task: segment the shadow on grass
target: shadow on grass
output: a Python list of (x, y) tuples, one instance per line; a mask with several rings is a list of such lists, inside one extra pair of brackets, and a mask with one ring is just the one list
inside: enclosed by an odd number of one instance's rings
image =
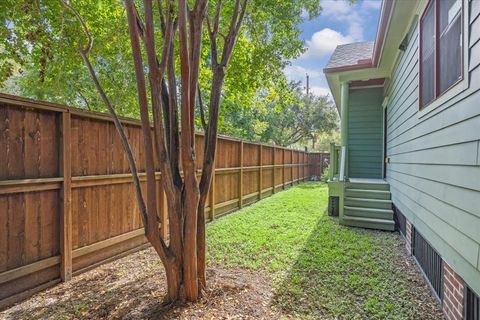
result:
[(439, 319), (440, 311), (423, 284), (413, 290), (412, 286), (419, 277), (413, 265), (406, 266), (403, 245), (398, 235), (386, 232), (344, 227), (338, 225), (338, 220), (324, 215), (318, 222), (295, 261), (282, 279), (274, 284), (273, 304), (280, 309), (297, 317), (311, 319), (325, 318), (358, 319)]

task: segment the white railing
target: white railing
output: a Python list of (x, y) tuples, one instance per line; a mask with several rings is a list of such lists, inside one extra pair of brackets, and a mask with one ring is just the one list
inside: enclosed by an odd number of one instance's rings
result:
[(345, 174), (346, 156), (346, 146), (342, 146), (341, 152), (340, 169), (339, 179), (340, 181), (344, 181), (345, 179)]

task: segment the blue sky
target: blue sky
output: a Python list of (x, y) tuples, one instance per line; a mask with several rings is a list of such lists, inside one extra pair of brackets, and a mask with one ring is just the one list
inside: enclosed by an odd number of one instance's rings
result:
[(362, 41), (370, 41), (375, 39), (376, 32), (381, 3), (381, 0), (357, 0), (353, 5), (345, 0), (319, 0), (322, 7), (322, 12), (320, 16), (312, 20), (308, 20), (308, 16), (304, 18), (304, 22), (299, 26), (302, 31), (301, 39), (305, 41), (307, 50), (302, 56), (295, 60), (291, 61), (291, 65), (286, 67), (284, 71), (289, 80), (301, 81), (305, 86), (305, 75), (307, 72), (310, 76), (310, 86), (314, 94), (327, 94), (330, 92), (324, 75), (323, 70), (329, 59), (331, 54), (337, 45), (346, 43)]

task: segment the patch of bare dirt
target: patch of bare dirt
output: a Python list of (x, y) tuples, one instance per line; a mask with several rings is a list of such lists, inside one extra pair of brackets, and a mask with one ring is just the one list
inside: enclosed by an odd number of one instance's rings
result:
[(128, 256), (74, 277), (72, 281), (58, 285), (39, 294), (0, 313), (0, 319), (278, 319), (283, 315), (271, 308), (272, 289), (271, 282), (256, 272), (244, 269), (225, 269), (216, 265), (208, 269), (208, 289), (201, 301), (194, 304), (163, 306), (162, 301), (166, 291), (165, 274), (157, 256), (151, 248)]

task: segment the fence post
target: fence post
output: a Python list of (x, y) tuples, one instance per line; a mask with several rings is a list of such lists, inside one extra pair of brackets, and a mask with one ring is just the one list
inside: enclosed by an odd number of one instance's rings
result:
[(285, 163), (286, 165), (285, 160), (285, 149), (282, 149), (282, 188), (285, 189)]
[(291, 149), (290, 152), (291, 156), (290, 165), (290, 170), (291, 182), (291, 186), (295, 185), (294, 184), (294, 168), (293, 163), (294, 165), (293, 158), (293, 149)]
[(305, 178), (303, 179), (307, 180), (308, 178), (308, 163), (310, 155), (309, 152), (307, 152), (305, 153), (304, 164), (304, 174)]
[(61, 138), (62, 136), (62, 151), (61, 155), (62, 159), (62, 165), (61, 169), (63, 177), (63, 181), (61, 193), (61, 197), (63, 204), (60, 217), (60, 242), (61, 264), (60, 272), (62, 281), (69, 281), (72, 277), (72, 223), (71, 200), (71, 120), (71, 115), (69, 111), (65, 111), (62, 114)]
[(210, 204), (209, 203), (210, 209), (210, 213), (209, 211), (210, 219), (212, 222), (215, 218), (215, 179), (216, 173), (215, 162), (213, 166), (213, 171), (212, 178), (210, 186), (209, 200)]
[(306, 153), (304, 150), (302, 153), (302, 181), (305, 181), (305, 165)]
[(244, 144), (243, 140), (241, 141), (240, 142), (239, 162), (240, 166), (239, 181), (239, 207), (242, 208), (243, 206), (243, 158)]
[(324, 161), (325, 155), (326, 154), (322, 153), (321, 154), (320, 162), (319, 177), (321, 177), (324, 170)]
[(312, 156), (312, 154), (310, 153), (308, 154), (307, 163), (307, 173), (310, 178), (312, 176), (311, 172), (312, 174), (310, 167), (310, 159)]
[(273, 145), (273, 154), (272, 159), (273, 157), (272, 172), (272, 184), (273, 190), (272, 188), (272, 193), (275, 193), (275, 160), (276, 154), (275, 156), (276, 150), (275, 145)]
[(259, 186), (258, 185), (259, 194), (258, 199), (260, 200), (262, 199), (263, 179), (263, 146), (261, 143), (259, 146), (259, 162), (258, 160), (259, 166), (259, 178), (258, 176)]
[(299, 155), (296, 151), (295, 153), (295, 159), (294, 166), (296, 173), (296, 181), (298, 185), (300, 182), (300, 177), (299, 160)]

